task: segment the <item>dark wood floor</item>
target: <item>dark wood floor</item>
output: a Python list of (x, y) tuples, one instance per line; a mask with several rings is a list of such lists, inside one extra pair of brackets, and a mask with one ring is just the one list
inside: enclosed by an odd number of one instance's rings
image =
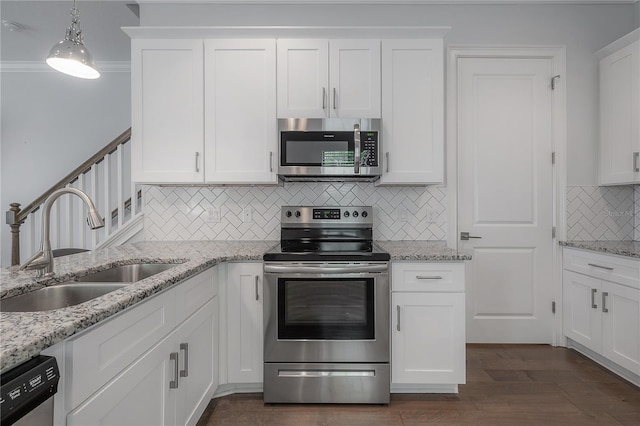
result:
[(346, 405), (263, 405), (261, 394), (239, 394), (214, 400), (198, 422), (198, 426), (231, 425), (347, 425), (351, 426), (396, 425), (618, 425), (640, 426), (640, 389), (621, 379), (574, 351), (542, 345), (467, 345), (467, 385), (461, 385), (457, 395), (393, 394), (389, 406)]

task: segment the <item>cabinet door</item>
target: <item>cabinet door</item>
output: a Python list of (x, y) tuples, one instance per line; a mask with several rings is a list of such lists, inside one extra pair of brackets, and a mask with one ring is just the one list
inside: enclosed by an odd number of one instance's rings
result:
[(383, 174), (379, 183), (384, 184), (419, 184), (442, 183), (444, 178), (444, 151), (443, 44), (442, 40), (382, 40), (382, 118)]
[(202, 164), (203, 146), (203, 49), (201, 40), (155, 40), (133, 39), (132, 44), (132, 149), (132, 181), (144, 183), (176, 183), (203, 182), (204, 177)]
[(102, 425), (175, 425), (175, 404), (177, 389), (169, 389), (170, 381), (175, 379), (175, 361), (169, 359), (173, 348), (173, 333), (144, 355), (111, 382), (102, 388), (82, 404), (67, 415), (67, 425), (71, 426)]
[(276, 112), (276, 59), (275, 40), (269, 39), (254, 40), (250, 39), (236, 40), (205, 40), (205, 181), (217, 183), (276, 183), (278, 140)]
[(263, 283), (262, 263), (229, 263), (228, 268), (227, 288), (228, 330), (228, 383), (261, 383), (263, 379)]
[(602, 335), (600, 306), (601, 300), (601, 281), (597, 279), (565, 270), (563, 278), (564, 332), (565, 336), (597, 352), (601, 352), (602, 344), (601, 333)]
[(602, 355), (640, 376), (640, 290), (623, 286), (618, 284), (603, 281), (601, 303), (603, 335), (602, 350)]
[(337, 118), (380, 118), (381, 110), (380, 40), (330, 40), (329, 45), (329, 52), (330, 116)]
[(216, 340), (217, 334), (217, 316), (218, 298), (214, 297), (181, 325), (176, 332), (176, 349), (180, 351), (179, 390), (176, 413), (177, 417), (176, 424), (183, 425), (195, 425), (207, 406), (217, 386), (217, 365), (218, 361)]
[(277, 44), (277, 118), (323, 118), (328, 117), (328, 99), (329, 93), (328, 70), (328, 40), (300, 39), (278, 39)]
[(601, 185), (612, 184), (637, 183), (640, 179), (640, 131), (640, 41), (637, 41), (602, 59), (600, 63), (600, 114), (601, 118), (600, 137), (601, 156), (600, 161), (600, 181)]
[(446, 384), (465, 383), (466, 372), (465, 367), (465, 299), (462, 293), (394, 293), (392, 295), (392, 359), (391, 363), (392, 377), (392, 384)]

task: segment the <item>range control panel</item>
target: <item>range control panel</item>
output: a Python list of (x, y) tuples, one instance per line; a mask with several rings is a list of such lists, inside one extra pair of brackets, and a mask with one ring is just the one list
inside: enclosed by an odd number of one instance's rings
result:
[(373, 210), (371, 206), (351, 206), (347, 207), (311, 206), (282, 206), (281, 226), (285, 227), (290, 226), (296, 226), (296, 224), (308, 226), (323, 226), (340, 224), (343, 225), (372, 226), (373, 222)]

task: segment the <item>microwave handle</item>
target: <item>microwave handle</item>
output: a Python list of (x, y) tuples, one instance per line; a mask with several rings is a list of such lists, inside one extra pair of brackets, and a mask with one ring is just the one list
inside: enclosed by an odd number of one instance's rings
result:
[(360, 126), (356, 123), (354, 126), (354, 174), (359, 174), (360, 170), (360, 150), (361, 146), (360, 145), (361, 141), (360, 134)]

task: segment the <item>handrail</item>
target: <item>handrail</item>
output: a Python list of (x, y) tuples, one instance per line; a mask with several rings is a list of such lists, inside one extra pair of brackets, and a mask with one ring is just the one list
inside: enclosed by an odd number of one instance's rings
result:
[(11, 265), (16, 265), (20, 263), (20, 244), (19, 239), (20, 227), (25, 221), (31, 213), (37, 211), (40, 207), (51, 194), (57, 190), (64, 187), (73, 182), (84, 173), (88, 172), (94, 165), (99, 163), (109, 154), (117, 150), (118, 146), (128, 142), (131, 138), (131, 127), (122, 133), (100, 150), (77, 167), (70, 173), (60, 180), (32, 202), (23, 209), (20, 208), (20, 203), (11, 203), (6, 215), (6, 223), (10, 226), (12, 237), (11, 260)]
[(49, 189), (24, 208), (20, 210), (16, 218), (18, 223), (22, 223), (30, 213), (36, 211), (45, 200), (56, 190), (64, 187), (75, 180), (79, 175), (87, 171), (92, 166), (97, 163), (108, 154), (114, 151), (118, 146), (127, 142), (131, 139), (131, 127), (119, 135), (111, 142), (59, 181)]

